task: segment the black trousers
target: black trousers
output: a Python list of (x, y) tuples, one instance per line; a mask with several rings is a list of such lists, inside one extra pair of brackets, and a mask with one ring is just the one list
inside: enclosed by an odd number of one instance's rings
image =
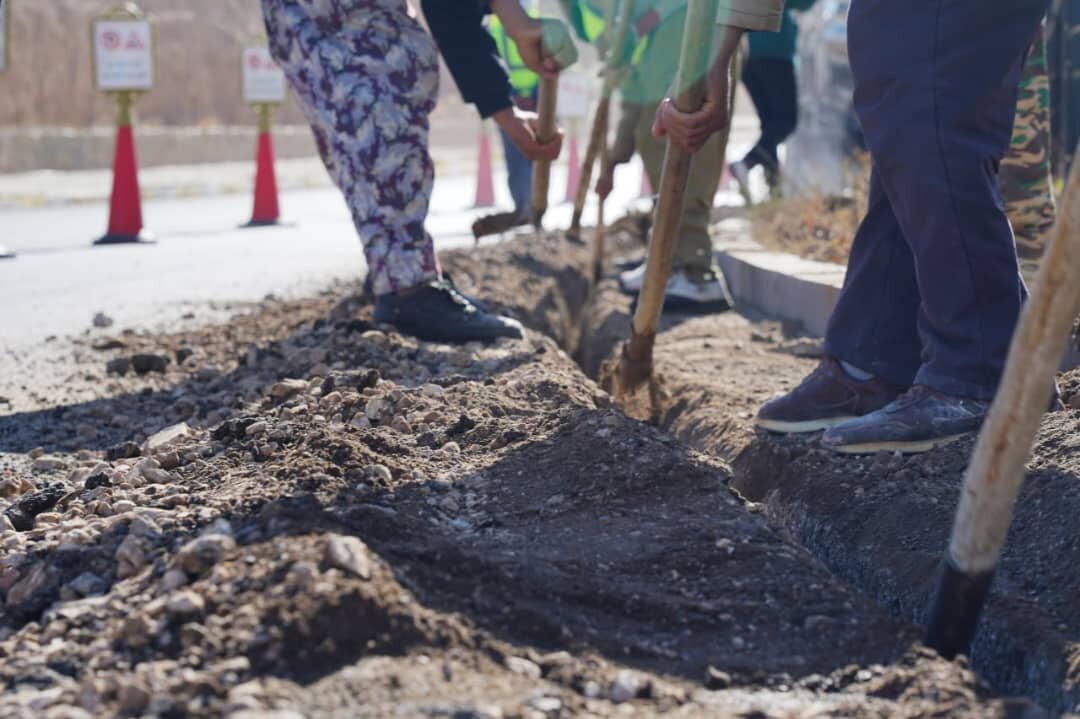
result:
[(854, 102), (873, 161), (868, 211), (854, 239), (845, 282), (827, 331), (826, 352), (897, 384), (922, 384), (952, 395), (990, 400), (996, 389), (1026, 290), (1019, 274), (1015, 243), (998, 188), (998, 164), (1009, 146), (1017, 99), (1017, 86), (1026, 51), (1050, 0), (852, 0), (848, 26), (849, 53), (856, 86)]
[(745, 62), (742, 72), (742, 80), (755, 106), (761, 124), (761, 135), (758, 141), (742, 161), (751, 169), (760, 165), (764, 167), (771, 184), (779, 171), (778, 146), (796, 130), (798, 115), (798, 105), (794, 61), (778, 58), (750, 58)]

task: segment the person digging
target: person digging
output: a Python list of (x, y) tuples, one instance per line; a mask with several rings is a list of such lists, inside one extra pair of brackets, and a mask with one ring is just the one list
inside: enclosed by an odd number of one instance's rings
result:
[[(824, 430), (822, 445), (844, 454), (882, 451), (923, 452), (979, 428), (1002, 375), (1008, 345), (1027, 291), (1019, 272), (1015, 242), (998, 190), (997, 169), (1010, 143), (1020, 70), (1050, 0), (1014, 0), (1007, 2), (921, 0), (915, 3), (852, 0), (849, 17), (849, 52), (855, 83), (854, 103), (873, 161), (868, 209), (854, 240), (845, 281), (827, 329), (824, 360), (797, 388), (762, 405), (756, 419), (758, 426), (784, 434)], [(708, 103), (697, 113), (680, 113), (666, 100), (657, 113), (655, 131), (694, 152), (729, 121), (725, 104), (727, 73), (711, 71)], [(717, 62), (727, 66), (742, 31), (732, 27)]]
[[(664, 0), (660, 2), (633, 0), (629, 6), (631, 35), (624, 48), (625, 58), (615, 58), (615, 65), (627, 68), (620, 86), (621, 114), (614, 142), (608, 150), (595, 186), (602, 203), (612, 192), (615, 167), (630, 161), (637, 151), (642, 157), (652, 187), (660, 187), (666, 147), (664, 142), (651, 134), (652, 118), (659, 103), (665, 97), (678, 68), (687, 10), (687, 0)], [(723, 174), (723, 137), (716, 135), (693, 164), (687, 182), (686, 201), (682, 212), (676, 245), (675, 263), (665, 290), (664, 307), (669, 310), (696, 313), (721, 312), (735, 305), (721, 270), (715, 262), (708, 227), (713, 201)], [(641, 291), (645, 272), (645, 263), (621, 272), (618, 279), (621, 292), (635, 296)], [(573, 23), (580, 37), (584, 37), (583, 30)]]
[[(438, 95), (439, 67), (435, 41), (421, 26), (406, 0), (337, 0), (333, 3), (315, 3), (304, 0), (261, 0), (271, 53), (284, 71), (311, 126), (323, 162), (348, 203), (366, 257), (375, 299), (374, 319), (423, 340), (449, 342), (485, 341), (523, 335), (521, 323), (488, 311), (460, 293), (441, 275), (432, 238), (424, 226), (435, 176), (428, 145), (429, 117)], [(553, 77), (577, 59), (568, 29), (560, 21), (531, 19), (516, 0), (471, 0), (451, 3), (444, 0), (425, 0), (426, 19), (465, 100), (475, 104), (483, 117), (492, 117), (529, 160), (553, 160), (560, 154), (561, 135), (547, 142), (538, 141), (536, 117), (513, 108), (509, 78), (499, 62), (494, 41), (482, 24), (485, 13), (494, 12), (518, 47), (524, 62), (543, 77)]]

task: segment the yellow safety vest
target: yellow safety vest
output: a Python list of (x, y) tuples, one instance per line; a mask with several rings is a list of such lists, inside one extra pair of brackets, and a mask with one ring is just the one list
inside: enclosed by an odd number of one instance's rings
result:
[(507, 34), (500, 20), (492, 15), (488, 28), (495, 40), (500, 55), (508, 66), (510, 82), (515, 94), (523, 98), (531, 98), (539, 85), (539, 76), (526, 66), (515, 43)]

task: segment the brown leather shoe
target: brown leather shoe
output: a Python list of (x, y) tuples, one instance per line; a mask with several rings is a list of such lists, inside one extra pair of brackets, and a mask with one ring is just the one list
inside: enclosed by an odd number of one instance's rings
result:
[(755, 421), (757, 426), (777, 433), (805, 433), (823, 430), (870, 413), (887, 405), (899, 396), (904, 389), (876, 378), (864, 381), (854, 379), (845, 373), (836, 359), (826, 356), (814, 371), (797, 387), (785, 395), (769, 400), (761, 406)]

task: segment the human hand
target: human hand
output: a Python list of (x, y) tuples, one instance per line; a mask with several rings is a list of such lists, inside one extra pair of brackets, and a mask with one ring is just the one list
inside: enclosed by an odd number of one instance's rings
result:
[(577, 51), (568, 27), (561, 21), (549, 18), (541, 19), (526, 18), (529, 21), (516, 24), (512, 33), (508, 28), (508, 33), (515, 42), (524, 64), (542, 77), (553, 78), (561, 71), (574, 64), (577, 59)]
[(561, 151), (563, 132), (559, 128), (555, 137), (547, 142), (540, 141), (538, 137), (539, 125), (539, 119), (536, 113), (523, 111), (513, 107), (509, 107), (496, 113), (493, 118), (500, 128), (506, 133), (517, 148), (531, 161), (552, 161), (558, 158)]
[(652, 130), (653, 135), (658, 138), (669, 137), (673, 143), (693, 154), (699, 151), (714, 133), (724, 130), (730, 122), (728, 106), (725, 93), (724, 100), (719, 102), (708, 99), (698, 112), (684, 113), (678, 110), (671, 98), (665, 99), (657, 108)]

